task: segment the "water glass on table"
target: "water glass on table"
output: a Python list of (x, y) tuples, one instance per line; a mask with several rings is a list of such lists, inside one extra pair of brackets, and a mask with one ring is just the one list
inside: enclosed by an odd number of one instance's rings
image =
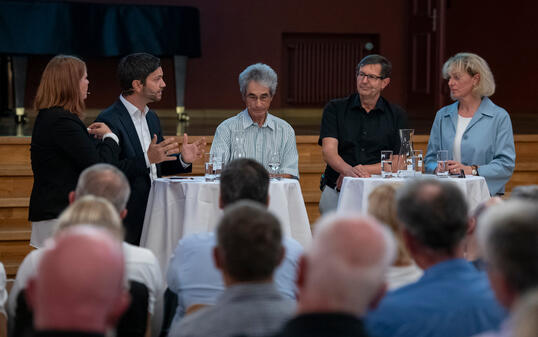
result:
[(381, 152), (381, 174), (382, 178), (390, 178), (392, 175), (392, 167), (393, 151), (389, 150), (384, 150), (382, 151)]
[(207, 182), (211, 182), (215, 180), (214, 168), (214, 164), (212, 159), (212, 155), (209, 153), (205, 153), (204, 156), (205, 176), (205, 181)]
[(449, 172), (448, 171), (447, 165), (448, 157), (448, 150), (441, 150), (437, 151), (437, 168), (436, 172), (437, 176), (442, 177), (448, 177)]
[(268, 164), (270, 177), (273, 178), (278, 179), (279, 170), (280, 166), (280, 156), (278, 152), (272, 152), (269, 158)]
[(214, 152), (216, 153), (211, 153), (210, 159), (213, 164), (213, 171), (215, 181), (220, 179), (220, 175), (223, 168), (224, 162), (225, 154), (221, 152)]
[(413, 168), (415, 172), (415, 175), (422, 175), (423, 161), (423, 151), (421, 150), (413, 150), (412, 160), (413, 164)]

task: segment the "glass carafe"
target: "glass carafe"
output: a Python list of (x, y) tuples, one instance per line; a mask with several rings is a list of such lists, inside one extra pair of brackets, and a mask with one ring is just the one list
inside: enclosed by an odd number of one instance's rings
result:
[(413, 162), (413, 144), (412, 140), (414, 133), (414, 129), (399, 129), (400, 143), (400, 149), (398, 157), (398, 177), (410, 177), (415, 175), (414, 171)]
[(242, 158), (246, 158), (246, 153), (244, 147), (245, 139), (245, 135), (244, 131), (238, 131), (240, 130), (236, 131), (232, 131), (232, 149), (231, 160)]

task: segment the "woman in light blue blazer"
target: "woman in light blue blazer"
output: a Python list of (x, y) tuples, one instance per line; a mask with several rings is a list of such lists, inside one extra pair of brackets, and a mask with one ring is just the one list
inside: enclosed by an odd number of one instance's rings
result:
[(515, 165), (515, 150), (511, 120), (506, 110), (494, 104), (489, 98), (495, 92), (495, 82), (491, 71), (486, 61), (476, 54), (468, 53), (459, 53), (452, 57), (444, 64), (442, 72), (444, 78), (448, 80), (451, 98), (457, 102), (440, 109), (437, 113), (431, 131), (425, 161), (425, 168), (427, 173), (434, 173), (437, 167), (437, 150), (448, 150), (449, 157), (448, 169), (451, 174), (456, 174), (463, 170), (466, 175), (479, 175), (485, 178), (491, 195), (503, 194), (505, 185), (512, 175)]

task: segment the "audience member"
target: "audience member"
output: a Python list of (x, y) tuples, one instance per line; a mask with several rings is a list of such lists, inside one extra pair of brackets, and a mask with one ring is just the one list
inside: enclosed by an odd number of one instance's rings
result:
[(464, 257), (474, 265), (477, 269), (481, 270), (485, 270), (485, 265), (483, 261), (482, 255), (478, 246), (477, 237), (476, 238), (477, 229), (479, 226), (478, 220), (483, 213), (490, 207), (498, 204), (504, 201), (501, 198), (496, 196), (489, 199), (479, 204), (475, 209), (471, 211), (469, 216), (468, 223), (469, 223), (468, 228), (464, 242)]
[[(479, 244), (483, 251), (487, 266), (487, 270), (491, 286), (499, 302), (511, 313), (513, 312), (517, 302), (526, 292), (538, 287), (538, 209), (535, 202), (519, 200), (510, 200), (487, 211), (480, 219), (480, 226), (478, 230), (478, 238)], [(512, 314), (503, 322), (499, 333), (489, 333), (482, 335), (487, 337), (500, 336), (510, 336), (513, 328)]]
[[(88, 168), (81, 173), (76, 189), (68, 194), (71, 205), (64, 211), (59, 219), (58, 231), (62, 230), (66, 225), (88, 224), (102, 226), (109, 230), (118, 240), (122, 241), (124, 236), (121, 220), (127, 213), (126, 205), (130, 192), (129, 182), (122, 172), (112, 165), (104, 164), (97, 164)], [(162, 275), (157, 259), (150, 250), (122, 242), (126, 267), (126, 279), (132, 283), (136, 282), (146, 286), (148, 294), (147, 313), (148, 320), (154, 314), (156, 302), (160, 301), (162, 294)], [(43, 253), (40, 249), (29, 253), (20, 265), (16, 278), (9, 297), (9, 312), (10, 322), (12, 322), (17, 313), (17, 301), (20, 292), (25, 289), (28, 279), (36, 273), (38, 263)], [(103, 199), (109, 206), (103, 206)], [(149, 324), (143, 324), (144, 327), (149, 328)], [(101, 198), (94, 198), (90, 196), (96, 196)], [(75, 205), (76, 201), (80, 202)]]
[(534, 337), (538, 336), (538, 320), (536, 319), (538, 316), (538, 287), (534, 290), (529, 292), (518, 302), (514, 311), (514, 330), (511, 337)]
[(248, 66), (239, 76), (239, 87), (246, 109), (235, 116), (225, 120), (217, 127), (211, 149), (211, 153), (223, 154), (225, 162), (238, 158), (234, 153), (235, 132), (242, 131), (244, 138), (242, 145), (245, 156), (256, 160), (268, 169), (272, 155), (278, 156), (280, 163), (279, 176), (299, 178), (298, 163), (298, 155), (294, 130), (287, 122), (273, 115), (268, 112), (277, 87), (277, 75), (273, 69), (265, 64), (258, 63)]
[(118, 76), (122, 92), (115, 103), (99, 114), (96, 121), (106, 123), (120, 139), (120, 168), (128, 178), (131, 185), (131, 194), (127, 208), (129, 212), (124, 220), (126, 231), (125, 241), (138, 246), (140, 240), (146, 207), (152, 180), (163, 175), (191, 172), (191, 163), (202, 156), (206, 141), (202, 139), (188, 145), (188, 136), (184, 134), (182, 150), (178, 156), (179, 148), (175, 137), (163, 138), (160, 122), (156, 113), (148, 108), (147, 104), (160, 101), (162, 97), (162, 93), (166, 85), (163, 79), (163, 72), (159, 58), (146, 53), (135, 53), (122, 58), (118, 66)]
[[(207, 232), (187, 236), (180, 240), (172, 256), (168, 267), (167, 280), (169, 289), (178, 295), (178, 305), (174, 320), (178, 321), (183, 317), (188, 309), (196, 305), (211, 305), (216, 303), (217, 299), (225, 288), (221, 274), (213, 263), (212, 253), (213, 247), (217, 244), (214, 232)], [(240, 200), (249, 200), (257, 202), (267, 207), (269, 203), (269, 175), (262, 165), (251, 159), (238, 159), (229, 163), (222, 172), (220, 180), (220, 194), (219, 201), (220, 207), (224, 208)], [(290, 237), (283, 237), (283, 243), (285, 250), (285, 256), (281, 265), (276, 269), (274, 280), (278, 291), (286, 298), (295, 299), (295, 278), (298, 261), (303, 249), (297, 241)]]
[(533, 201), (538, 201), (538, 185), (525, 185), (523, 186), (517, 186), (512, 189), (510, 193), (510, 199), (518, 198), (521, 199), (525, 199)]
[(273, 279), (275, 269), (281, 262), (284, 256), (281, 227), (277, 219), (260, 204), (250, 201), (241, 201), (226, 208), (217, 228), (217, 245), (213, 251), (215, 264), (222, 274), (226, 289), (215, 305), (201, 309), (171, 326), (169, 337), (189, 336), (193, 337), (212, 336), (224, 337), (245, 334), (252, 336), (260, 336), (276, 332), (295, 310), (295, 304), (293, 300), (283, 298), (276, 289)]
[(403, 287), (389, 293), (380, 303), (379, 307), (368, 315), (366, 321), (369, 334), (378, 337), (428, 336), (432, 337), (451, 336), (469, 336), (498, 327), (506, 314), (496, 301), (486, 276), (463, 258), (463, 240), (468, 227), (467, 222), (467, 207), (464, 196), (461, 191), (455, 184), (432, 179), (422, 179), (409, 182), (398, 190), (396, 196), (398, 218), (402, 226), (403, 238), (411, 255), (419, 267), (424, 270), (424, 275), (415, 283)]
[(129, 304), (129, 296), (124, 287), (124, 277), (125, 267), (121, 246), (117, 239), (111, 237), (108, 231), (89, 226), (80, 226), (63, 231), (54, 238), (54, 243), (44, 249), (36, 276), (29, 280), (26, 292), (26, 298), (34, 314), (34, 324), (37, 336), (104, 336), (107, 330), (114, 325)]
[(8, 296), (6, 288), (6, 273), (3, 265), (0, 261), (0, 337), (7, 337), (7, 316), (5, 306)]
[(395, 196), (397, 185), (391, 184), (385, 184), (377, 187), (368, 195), (368, 213), (375, 217), (375, 218), (388, 226), (396, 239), (398, 251), (398, 253), (393, 265), (389, 268), (387, 278), (389, 290), (393, 290), (418, 280), (423, 274), (422, 270), (415, 264), (405, 246), (403, 240), (399, 227), (396, 214), (396, 207)]
[(297, 282), (299, 291), (297, 315), (287, 323), (276, 336), (288, 337), (345, 336), (367, 336), (361, 318), (384, 290), (384, 277), (396, 254), (395, 242), (390, 232), (372, 218), (347, 215), (330, 215), (321, 219), (316, 226), (317, 231), (310, 249), (301, 258)]
[(372, 54), (363, 58), (356, 67), (356, 93), (344, 98), (332, 100), (325, 106), (322, 117), (320, 135), (318, 142), (322, 147), (323, 158), (327, 165), (321, 180), (322, 193), (319, 208), (322, 213), (336, 209), (342, 179), (346, 176), (357, 177), (368, 177), (372, 174), (380, 174), (380, 150), (393, 150), (395, 155), (399, 153), (400, 146), (399, 129), (405, 129), (406, 123), (406, 112), (400, 107), (391, 103), (381, 96), (381, 92), (389, 85), (391, 78), (392, 65), (389, 60), (380, 55)]

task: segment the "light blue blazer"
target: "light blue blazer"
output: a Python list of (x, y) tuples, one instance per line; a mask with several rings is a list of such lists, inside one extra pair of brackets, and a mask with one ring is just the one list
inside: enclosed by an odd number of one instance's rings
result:
[[(479, 107), (464, 132), (461, 143), (461, 162), (465, 165), (477, 165), (479, 175), (485, 178), (491, 195), (504, 192), (505, 185), (511, 177), (515, 166), (515, 150), (511, 120), (506, 110), (494, 104), (488, 97), (484, 97)], [(425, 168), (427, 173), (433, 173), (437, 165), (436, 155), (438, 150), (448, 150), (449, 159), (453, 160), (453, 145), (456, 131), (458, 116), (458, 101), (440, 109), (437, 113), (431, 131), (425, 159)]]

